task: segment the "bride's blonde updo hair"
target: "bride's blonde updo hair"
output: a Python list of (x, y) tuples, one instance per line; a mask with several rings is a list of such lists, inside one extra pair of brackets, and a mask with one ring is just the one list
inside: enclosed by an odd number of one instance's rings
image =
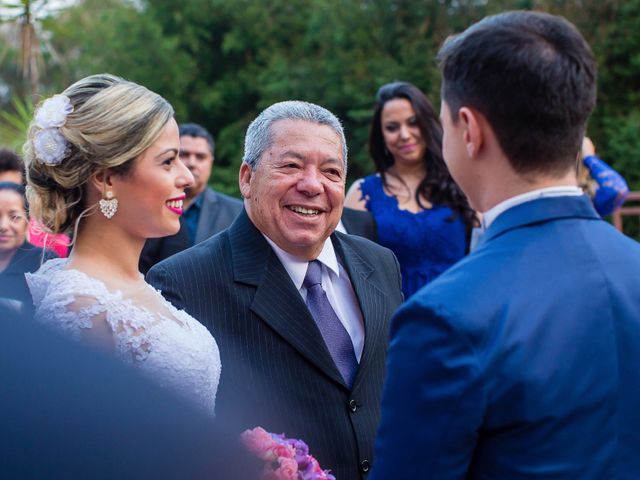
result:
[(37, 157), (34, 139), (41, 130), (34, 119), (30, 125), (24, 151), (27, 182), (27, 194), (31, 215), (41, 222), (47, 231), (55, 234), (68, 232), (86, 212), (93, 211), (95, 205), (86, 205), (86, 185), (94, 173), (108, 169), (118, 175), (128, 175), (133, 165), (133, 161), (157, 139), (164, 127), (174, 114), (172, 106), (160, 96), (144, 87), (109, 74), (100, 74), (87, 77), (68, 87), (62, 94), (68, 98), (73, 109), (66, 117), (63, 125), (57, 128), (67, 144), (59, 162), (54, 165)]

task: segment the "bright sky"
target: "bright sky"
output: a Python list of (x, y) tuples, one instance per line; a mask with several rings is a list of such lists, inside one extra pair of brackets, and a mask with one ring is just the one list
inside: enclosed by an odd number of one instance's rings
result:
[[(43, 16), (51, 12), (68, 6), (78, 2), (76, 0), (32, 0), (33, 7), (37, 13), (38, 17)], [(19, 9), (8, 7), (22, 3), (18, 0), (0, 0), (0, 18), (4, 19), (9, 16), (14, 16)]]

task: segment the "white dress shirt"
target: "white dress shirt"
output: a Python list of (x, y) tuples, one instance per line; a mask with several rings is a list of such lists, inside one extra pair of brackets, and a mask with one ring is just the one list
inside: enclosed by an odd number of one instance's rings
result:
[[(360, 362), (364, 345), (364, 339), (365, 335), (362, 315), (357, 298), (347, 273), (345, 269), (336, 256), (331, 240), (326, 239), (323, 248), (317, 259), (322, 265), (322, 287), (325, 291), (330, 304), (341, 322), (350, 336), (358, 362)], [(303, 285), (309, 262), (298, 258), (283, 250), (265, 235), (265, 238), (271, 246), (288, 273), (295, 286), (305, 302), (307, 290)]]
[(545, 198), (563, 196), (579, 196), (584, 194), (583, 190), (574, 185), (561, 186), (547, 187), (530, 191), (504, 200), (482, 214), (481, 227), (473, 229), (470, 247), (470, 251), (473, 251), (477, 243), (484, 233), (499, 215), (503, 213), (509, 209), (521, 204), (541, 198)]
[(340, 233), (348, 234), (348, 233), (341, 219), (338, 223), (338, 224), (335, 229), (335, 231), (342, 232)]

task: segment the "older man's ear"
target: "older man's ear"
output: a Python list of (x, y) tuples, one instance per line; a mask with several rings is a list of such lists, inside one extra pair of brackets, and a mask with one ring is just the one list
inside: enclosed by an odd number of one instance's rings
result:
[(240, 168), (239, 175), (239, 182), (240, 192), (243, 198), (247, 199), (251, 197), (251, 190), (250, 183), (253, 171), (248, 164), (243, 162)]

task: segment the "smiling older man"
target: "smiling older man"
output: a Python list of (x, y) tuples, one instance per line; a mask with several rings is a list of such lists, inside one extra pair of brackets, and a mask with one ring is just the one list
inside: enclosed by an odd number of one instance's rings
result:
[(324, 108), (304, 102), (293, 101), (274, 104), (259, 115), (246, 132), (244, 160), (240, 170), (240, 187), (246, 211), (223, 233), (154, 267), (148, 277), (174, 305), (185, 309), (209, 328), (219, 344), (223, 367), (217, 402), (217, 414), (223, 418), (226, 411), (243, 411), (247, 427), (260, 425), (269, 430), (304, 439), (323, 467), (331, 469), (338, 479), (360, 479), (371, 469), (373, 441), (379, 413), (389, 318), (401, 300), (399, 267), (393, 253), (363, 238), (334, 232), (342, 212), (346, 174), (347, 152), (343, 130), (338, 119)]

